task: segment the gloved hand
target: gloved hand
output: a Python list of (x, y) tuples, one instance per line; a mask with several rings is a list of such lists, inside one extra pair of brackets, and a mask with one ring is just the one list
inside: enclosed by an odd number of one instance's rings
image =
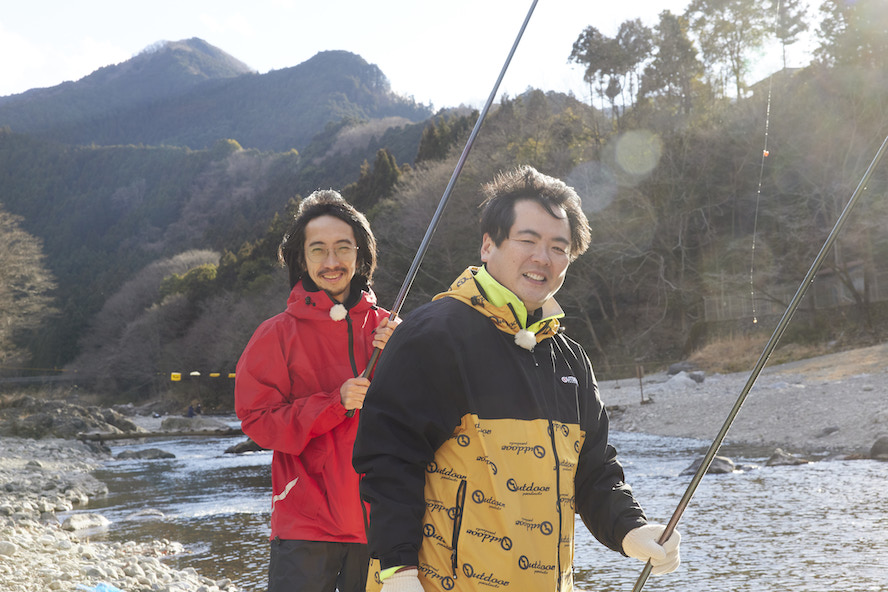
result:
[(657, 575), (671, 572), (678, 568), (680, 561), (679, 545), (681, 538), (679, 531), (674, 530), (667, 541), (661, 546), (657, 542), (664, 531), (666, 527), (662, 525), (652, 524), (647, 525), (633, 529), (625, 536), (622, 542), (623, 551), (627, 555), (645, 562), (650, 561), (652, 566), (651, 574)]
[(414, 568), (397, 572), (384, 580), (381, 592), (424, 592), (418, 577), (418, 570)]

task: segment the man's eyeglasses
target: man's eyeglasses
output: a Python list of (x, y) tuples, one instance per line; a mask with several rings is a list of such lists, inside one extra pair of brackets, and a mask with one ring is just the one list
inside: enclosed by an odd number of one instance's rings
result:
[[(332, 251), (335, 257), (341, 262), (352, 262), (356, 260), (357, 246), (351, 244), (335, 246)], [(306, 258), (314, 263), (322, 263), (327, 259), (330, 253), (330, 249), (319, 246), (310, 247), (306, 252)]]

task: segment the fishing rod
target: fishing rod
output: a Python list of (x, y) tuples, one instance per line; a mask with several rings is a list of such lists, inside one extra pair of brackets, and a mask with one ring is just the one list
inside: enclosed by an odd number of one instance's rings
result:
[[(538, 0), (533, 1), (509, 52), (497, 79), (468, 139), (450, 179), (446, 187), (401, 287), (391, 310), (390, 319), (395, 318), (400, 310), (416, 276), (419, 268), (443, 213), (445, 207), (477, 136), (484, 120), (495, 98), (496, 94), (536, 6)], [(374, 348), (367, 366), (360, 376), (366, 378), (374, 368), (381, 352), (380, 348)], [(347, 412), (347, 416), (351, 417), (355, 414), (353, 409)]]
[[(888, 135), (882, 144), (834, 226), (767, 343), (752, 372), (722, 427), (716, 436), (667, 525), (658, 542), (661, 545), (669, 539), (703, 477), (708, 470), (724, 439), (752, 387), (784, 332), (829, 251), (835, 242), (853, 208), (888, 146)], [(652, 570), (652, 565), (649, 560), (634, 585), (633, 592), (640, 592)]]

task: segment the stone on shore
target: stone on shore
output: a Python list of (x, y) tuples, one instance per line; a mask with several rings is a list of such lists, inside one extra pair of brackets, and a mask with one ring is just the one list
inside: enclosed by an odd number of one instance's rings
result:
[(888, 460), (888, 436), (880, 436), (872, 446), (870, 452), (870, 458), (877, 460)]
[(788, 453), (779, 448), (777, 448), (767, 461), (765, 466), (791, 466), (803, 464), (808, 464), (810, 461)]
[[(707, 470), (707, 474), (723, 474), (735, 472), (735, 463), (729, 458), (722, 456), (715, 456)], [(682, 471), (681, 475), (691, 475), (696, 473), (703, 463), (704, 457), (700, 457), (693, 462), (689, 467)]]

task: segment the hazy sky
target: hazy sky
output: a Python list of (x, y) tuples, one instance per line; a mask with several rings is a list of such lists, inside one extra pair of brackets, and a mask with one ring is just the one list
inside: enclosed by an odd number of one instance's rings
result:
[[(529, 0), (376, 0), (153, 0), (139, 3), (123, 0), (31, 0), (6, 3), (0, 17), (0, 97), (81, 78), (101, 67), (126, 61), (157, 41), (200, 37), (261, 73), (298, 65), (323, 50), (348, 50), (379, 66), (391, 83), (393, 90), (436, 108), (469, 104), (479, 108), (487, 98), (533, 1)], [(623, 21), (640, 17), (647, 26), (654, 26), (662, 9), (681, 14), (691, 0), (539, 0), (497, 95), (517, 95), (530, 87), (567, 92), (572, 90), (579, 99), (588, 100), (589, 91), (582, 79), (582, 68), (567, 63), (573, 43), (588, 25), (611, 37)]]

